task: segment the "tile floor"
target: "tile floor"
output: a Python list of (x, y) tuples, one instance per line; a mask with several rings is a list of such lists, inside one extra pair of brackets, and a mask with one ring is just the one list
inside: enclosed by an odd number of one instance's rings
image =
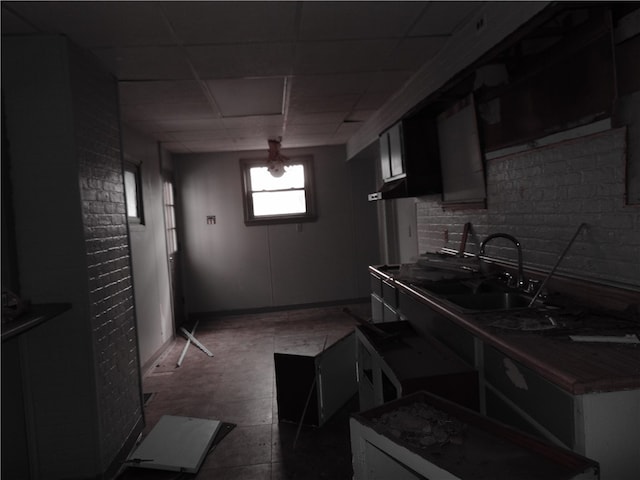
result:
[(371, 316), (368, 303), (257, 314), (228, 316), (200, 320), (194, 336), (215, 355), (210, 358), (192, 344), (179, 368), (175, 366), (186, 342), (183, 337), (178, 338), (143, 379), (143, 391), (150, 395), (145, 407), (145, 434), (152, 429), (163, 414), (216, 419), (236, 425), (217, 445), (207, 457), (197, 475), (168, 472), (130, 467), (122, 472), (118, 480), (195, 478), (199, 480), (268, 480), (321, 479), (344, 480), (352, 478), (351, 458), (348, 421), (350, 413), (358, 409), (357, 395), (321, 427), (302, 427), (295, 442), (298, 428), (296, 423), (279, 422), (275, 379), (274, 352), (282, 352), (294, 346), (316, 346), (320, 351), (325, 340), (330, 345), (353, 330), (358, 321), (342, 309), (346, 307), (358, 317), (367, 319)]

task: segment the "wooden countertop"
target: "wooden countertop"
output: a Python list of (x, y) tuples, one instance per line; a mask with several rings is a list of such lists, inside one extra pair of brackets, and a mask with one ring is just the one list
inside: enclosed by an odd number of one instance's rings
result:
[[(574, 395), (597, 392), (605, 392), (640, 388), (640, 345), (636, 344), (584, 343), (574, 342), (566, 335), (550, 335), (543, 332), (531, 332), (499, 330), (491, 326), (486, 313), (481, 314), (465, 313), (454, 309), (441, 299), (407, 282), (395, 279), (394, 283), (398, 288), (464, 328), (487, 344), (491, 345), (510, 357), (536, 372), (562, 389)], [(389, 280), (393, 277), (382, 268), (370, 267), (371, 271)]]

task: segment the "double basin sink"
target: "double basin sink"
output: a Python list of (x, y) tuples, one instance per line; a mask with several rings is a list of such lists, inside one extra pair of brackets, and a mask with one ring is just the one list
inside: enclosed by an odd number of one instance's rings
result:
[(512, 288), (497, 280), (441, 280), (443, 281), (419, 282), (415, 286), (439, 298), (457, 308), (464, 311), (475, 312), (498, 311), (520, 309), (529, 307), (533, 296)]

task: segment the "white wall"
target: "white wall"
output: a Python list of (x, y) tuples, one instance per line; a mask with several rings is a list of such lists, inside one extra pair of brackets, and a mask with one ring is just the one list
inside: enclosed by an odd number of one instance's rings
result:
[(144, 225), (129, 224), (132, 258), (132, 265), (140, 358), (141, 365), (146, 365), (174, 335), (173, 319), (165, 231), (160, 151), (157, 142), (124, 125), (122, 138), (124, 159), (133, 163), (140, 164), (144, 214)]
[[(308, 223), (262, 226), (244, 226), (241, 178), (239, 160), (243, 158), (264, 158), (267, 152), (231, 152), (174, 156), (174, 167), (176, 171), (183, 252), (185, 296), (189, 312), (194, 313), (276, 307), (354, 299), (368, 297), (367, 265), (377, 261), (378, 247), (375, 205), (366, 202), (366, 193), (375, 190), (373, 158), (346, 163), (344, 146), (282, 151), (289, 157), (312, 154), (314, 159), (318, 221)], [(205, 218), (210, 215), (216, 215), (216, 225), (208, 225)]]

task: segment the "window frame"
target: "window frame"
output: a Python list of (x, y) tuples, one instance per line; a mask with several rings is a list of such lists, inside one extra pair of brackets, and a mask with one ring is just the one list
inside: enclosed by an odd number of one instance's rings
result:
[(165, 219), (165, 230), (167, 245), (167, 252), (170, 258), (179, 252), (179, 245), (177, 229), (175, 189), (173, 181), (165, 174), (162, 181), (163, 187), (163, 199)]
[(301, 164), (304, 168), (304, 187), (306, 212), (302, 213), (282, 214), (256, 217), (254, 213), (252, 193), (258, 192), (251, 189), (250, 169), (254, 167), (266, 166), (266, 159), (241, 159), (240, 162), (242, 183), (243, 205), (245, 225), (249, 226), (258, 225), (271, 225), (293, 223), (311, 222), (317, 220), (317, 215), (315, 197), (315, 184), (313, 162), (313, 156), (297, 156), (286, 159), (285, 165), (292, 165)]
[[(129, 224), (140, 225), (144, 226), (145, 224), (144, 210), (142, 188), (142, 183), (141, 164), (126, 160), (123, 163), (123, 179), (125, 195), (125, 207), (127, 218)], [(129, 192), (127, 187), (126, 176), (127, 172), (132, 173), (134, 176), (136, 190), (135, 194), (135, 198), (137, 213), (137, 215), (130, 215), (128, 206), (130, 198)]]

